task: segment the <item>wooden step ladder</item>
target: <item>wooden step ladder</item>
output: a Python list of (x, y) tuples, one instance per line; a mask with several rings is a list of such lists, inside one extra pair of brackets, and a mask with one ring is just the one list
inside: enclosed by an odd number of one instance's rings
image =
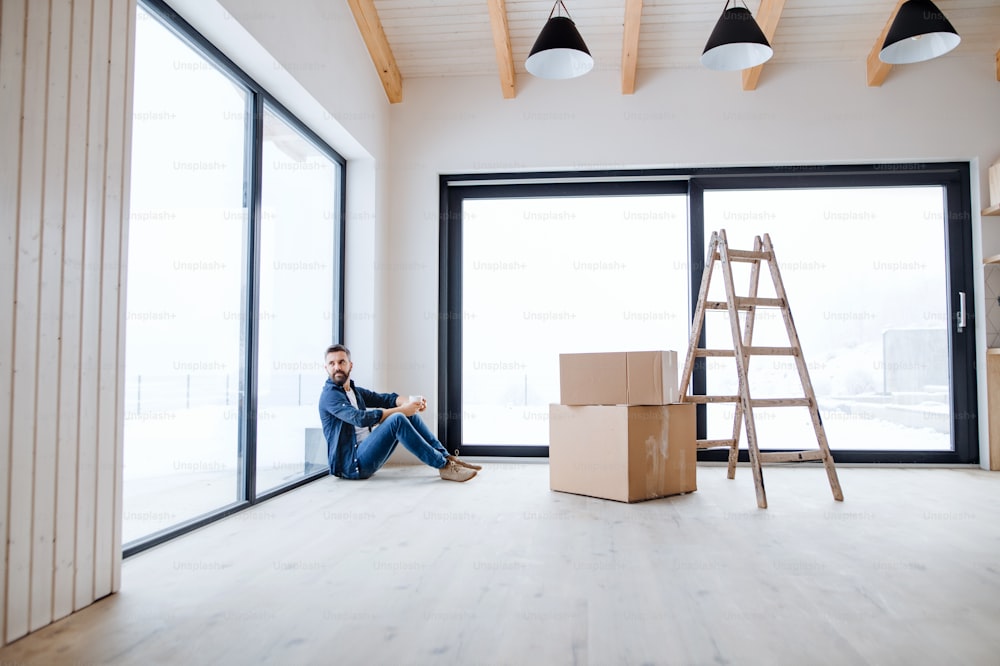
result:
[[(842, 502), (843, 496), (806, 364), (802, 352), (769, 235), (755, 237), (753, 251), (729, 249), (724, 229), (712, 233), (691, 330), (691, 335), (680, 385), (681, 401), (695, 403), (735, 403), (732, 438), (720, 440), (698, 440), (699, 449), (728, 447), (728, 479), (734, 479), (738, 457), (741, 426), (745, 424), (750, 463), (755, 484), (758, 508), (767, 508), (761, 464), (767, 462), (823, 461), (834, 498)], [(754, 408), (788, 407), (803, 406), (808, 408), (818, 444), (818, 450), (760, 452), (753, 412)], [(753, 399), (750, 394), (748, 376), (749, 359), (753, 356), (789, 356), (794, 358), (804, 393), (804, 397)], [(731, 357), (735, 358), (738, 377), (738, 395), (688, 395), (695, 359), (707, 357)], [(753, 346), (754, 325), (757, 308), (779, 308), (788, 335), (789, 347)], [(706, 349), (698, 347), (707, 310), (727, 311), (733, 340), (733, 349)], [(732, 262), (750, 263), (749, 295), (743, 297), (735, 295)], [(707, 301), (715, 261), (720, 263), (725, 287), (726, 301)], [(761, 266), (766, 261), (773, 281), (776, 298), (757, 297)], [(742, 333), (739, 316), (741, 311), (746, 313)]]

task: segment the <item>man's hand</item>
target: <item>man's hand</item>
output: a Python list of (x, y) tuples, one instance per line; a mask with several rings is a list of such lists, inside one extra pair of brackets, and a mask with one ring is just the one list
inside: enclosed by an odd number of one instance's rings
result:
[[(396, 407), (403, 407), (411, 403), (417, 405), (415, 412), (420, 412), (425, 410), (427, 405), (426, 400), (423, 396), (412, 395), (408, 397), (406, 397), (399, 395), (396, 400)], [(407, 412), (407, 416), (413, 415), (413, 413)]]
[(383, 409), (382, 418), (380, 422), (384, 421), (387, 417), (394, 413), (401, 413), (408, 417), (415, 415), (418, 412), (426, 409), (426, 400), (421, 396), (411, 396), (407, 397), (401, 396), (397, 396), (395, 407)]

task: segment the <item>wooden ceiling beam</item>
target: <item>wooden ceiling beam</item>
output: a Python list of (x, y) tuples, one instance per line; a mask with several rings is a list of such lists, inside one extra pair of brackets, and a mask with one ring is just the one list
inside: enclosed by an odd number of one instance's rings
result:
[(509, 99), (516, 97), (516, 85), (515, 72), (505, 0), (487, 0), (498, 69), (503, 97)]
[[(757, 22), (769, 43), (772, 43), (785, 2), (785, 0), (762, 0), (756, 18)], [(742, 87), (744, 91), (755, 90), (764, 64), (742, 70)]]
[(635, 89), (641, 17), (642, 11), (642, 0), (625, 0), (625, 8), (622, 59), (622, 94), (633, 94)]
[(387, 39), (373, 0), (347, 0), (357, 25), (370, 55), (372, 61), (376, 68), (390, 103), (398, 103), (402, 101), (402, 77)]
[(889, 30), (900, 8), (906, 0), (899, 0), (893, 10), (875, 42), (867, 58), (867, 85), (870, 87), (880, 87), (894, 66), (879, 59), (879, 54)]

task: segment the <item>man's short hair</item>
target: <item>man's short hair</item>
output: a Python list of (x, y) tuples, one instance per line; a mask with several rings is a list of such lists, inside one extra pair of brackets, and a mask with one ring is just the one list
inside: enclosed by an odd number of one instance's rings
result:
[(342, 344), (336, 344), (328, 347), (324, 355), (324, 358), (331, 353), (338, 352), (343, 352), (346, 354), (349, 361), (351, 360), (351, 355), (350, 351), (347, 347)]

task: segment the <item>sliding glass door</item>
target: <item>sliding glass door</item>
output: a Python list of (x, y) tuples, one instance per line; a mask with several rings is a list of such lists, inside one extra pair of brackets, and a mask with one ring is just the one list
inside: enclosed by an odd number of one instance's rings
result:
[(687, 340), (687, 216), (685, 196), (660, 185), (668, 193), (651, 193), (649, 187), (606, 195), (537, 192), (537, 196), (495, 197), (486, 191), (463, 201), (461, 259), (462, 290), (461, 397), (462, 450), (467, 453), (488, 450), (513, 454), (548, 445), (548, 404), (559, 402), (559, 354), (574, 352), (677, 349)]
[[(751, 249), (755, 235), (770, 235), (830, 444), (839, 462), (975, 463), (978, 459), (970, 182), (968, 163), (537, 174), (479, 174), (442, 177), (440, 356), (439, 435), (450, 450), (489, 455), (547, 455), (547, 405), (558, 400), (558, 355), (563, 352), (674, 349), (683, 358), (711, 231), (725, 229), (732, 247)], [(803, 449), (817, 446), (806, 409), (756, 410), (761, 449)], [(783, 357), (755, 357), (750, 364), (751, 393), (759, 398), (799, 397), (803, 390), (794, 363)], [(732, 359), (712, 358), (694, 365), (693, 393), (736, 394), (737, 376)], [(699, 405), (699, 438), (723, 439), (732, 433), (732, 405)], [(753, 343), (763, 346), (788, 346), (788, 336), (778, 311), (758, 310)], [(733, 346), (725, 313), (709, 313), (702, 343), (709, 348)], [(737, 291), (746, 290), (750, 269), (736, 265)], [(775, 295), (769, 274), (760, 280), (761, 296)], [(715, 279), (711, 299), (724, 300), (721, 280)], [(700, 459), (718, 459), (721, 451), (701, 451)]]
[[(861, 188), (708, 190), (704, 194), (705, 245), (712, 230), (725, 229), (732, 248), (752, 249), (755, 235), (770, 234), (809, 373), (832, 450), (881, 450), (952, 451), (952, 436), (947, 255), (944, 229), (945, 192), (942, 186)], [(806, 409), (755, 409), (760, 448), (788, 448), (791, 442), (816, 442)], [(753, 357), (748, 367), (752, 394), (755, 398), (794, 397), (804, 395), (794, 361), (786, 357)], [(759, 308), (755, 317), (754, 345), (787, 346), (787, 333), (778, 309)], [(737, 387), (734, 361), (717, 358), (705, 363), (708, 394), (736, 394)], [(727, 438), (732, 431), (733, 405), (706, 405), (708, 438)], [(733, 346), (726, 313), (716, 311), (706, 321), (707, 348)], [(747, 294), (749, 264), (734, 264), (738, 293)], [(774, 296), (771, 276), (763, 271), (760, 296)], [(712, 300), (725, 300), (722, 279), (712, 278)]]

